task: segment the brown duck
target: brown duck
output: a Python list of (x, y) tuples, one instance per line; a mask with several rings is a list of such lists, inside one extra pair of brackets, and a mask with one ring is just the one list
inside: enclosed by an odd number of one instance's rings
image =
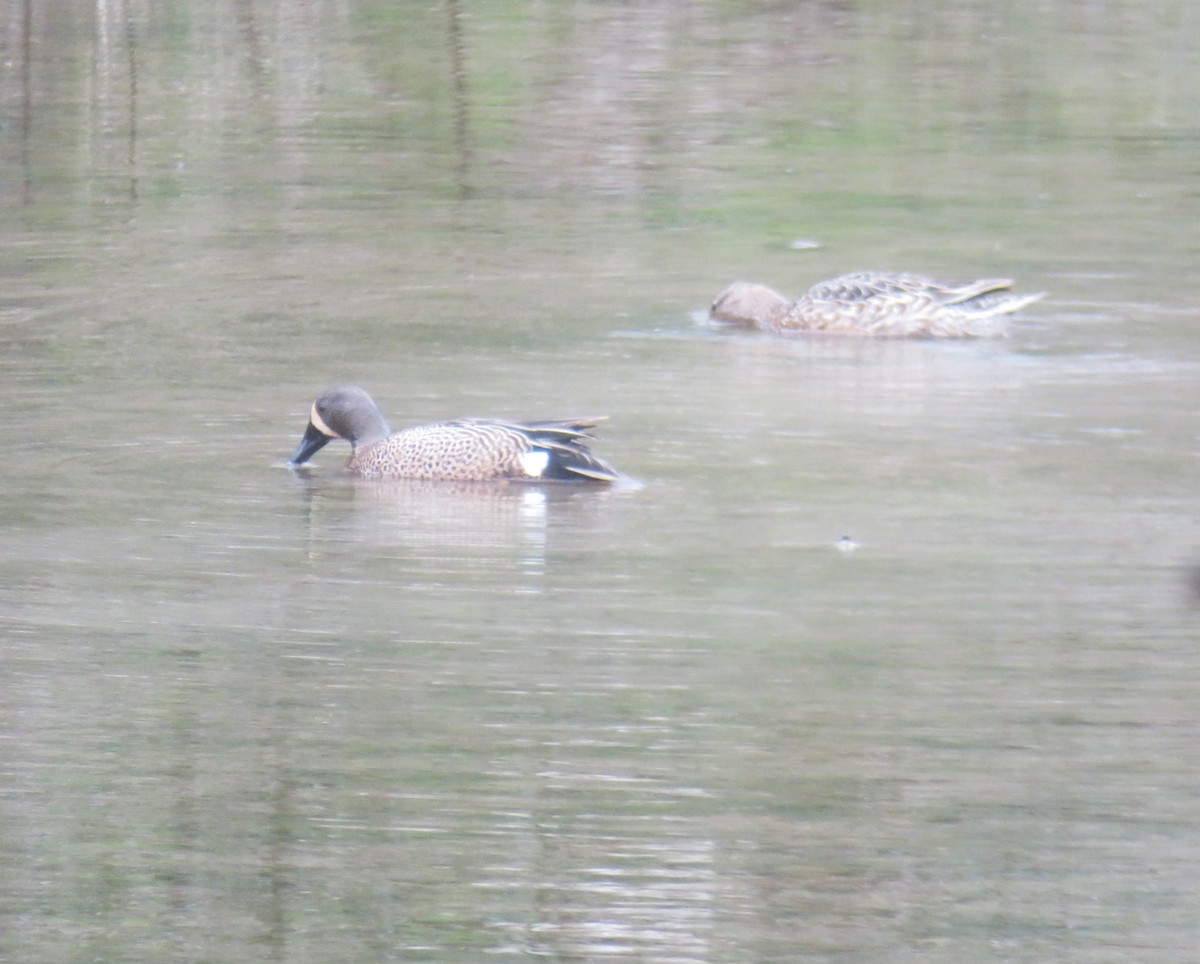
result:
[(1016, 312), (1043, 297), (1043, 293), (1021, 295), (1010, 292), (1013, 282), (1007, 279), (985, 279), (963, 284), (948, 284), (908, 273), (855, 272), (816, 284), (794, 303), (764, 285), (736, 281), (717, 295), (710, 308), (711, 320), (744, 328), (779, 331), (798, 330), (857, 334), (886, 338), (973, 338), (1003, 334), (1003, 316)]

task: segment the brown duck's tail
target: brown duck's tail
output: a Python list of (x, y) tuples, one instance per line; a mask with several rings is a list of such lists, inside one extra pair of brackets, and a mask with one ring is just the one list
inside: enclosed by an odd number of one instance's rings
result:
[(991, 289), (958, 303), (961, 307), (982, 318), (1014, 313), (1045, 297), (1045, 292), (1017, 295), (1004, 289)]
[(1010, 292), (1014, 282), (1010, 279), (982, 279), (973, 282), (952, 287), (947, 286), (944, 304), (958, 306), (964, 309), (989, 314), (1013, 313), (1045, 296), (1043, 292), (1029, 295), (1020, 295)]

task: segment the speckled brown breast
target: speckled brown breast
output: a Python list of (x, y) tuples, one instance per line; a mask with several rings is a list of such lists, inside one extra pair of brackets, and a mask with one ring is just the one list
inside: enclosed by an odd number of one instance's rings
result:
[(402, 478), (457, 481), (483, 481), (508, 478), (524, 479), (531, 478), (522, 465), (521, 457), (535, 449), (532, 441), (516, 427), (495, 423), (474, 424), (466, 421), (429, 424), (405, 430), (355, 451), (347, 463), (347, 470), (365, 478)]

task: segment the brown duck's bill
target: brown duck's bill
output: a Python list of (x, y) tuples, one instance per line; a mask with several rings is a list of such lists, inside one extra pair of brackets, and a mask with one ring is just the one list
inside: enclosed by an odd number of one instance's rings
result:
[(305, 463), (325, 445), (332, 440), (332, 437), (326, 434), (310, 422), (300, 443), (293, 455), (289, 460), (290, 465), (297, 466)]

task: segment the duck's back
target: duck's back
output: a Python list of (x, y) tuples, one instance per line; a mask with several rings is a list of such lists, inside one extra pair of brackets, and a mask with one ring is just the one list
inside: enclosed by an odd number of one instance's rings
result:
[(855, 332), (892, 337), (973, 337), (998, 333), (996, 316), (1015, 312), (1042, 295), (1020, 296), (1009, 293), (1013, 282), (1008, 279), (984, 279), (964, 284), (945, 284), (922, 276), (904, 273), (856, 272), (818, 283), (796, 302), (778, 326), (782, 328)]
[(586, 449), (583, 443), (588, 437), (584, 431), (595, 420), (577, 420), (525, 424), (482, 419), (462, 419), (412, 427), (355, 451), (347, 465), (350, 471), (365, 478), (400, 478), (455, 481), (574, 479), (612, 480), (618, 474)]

